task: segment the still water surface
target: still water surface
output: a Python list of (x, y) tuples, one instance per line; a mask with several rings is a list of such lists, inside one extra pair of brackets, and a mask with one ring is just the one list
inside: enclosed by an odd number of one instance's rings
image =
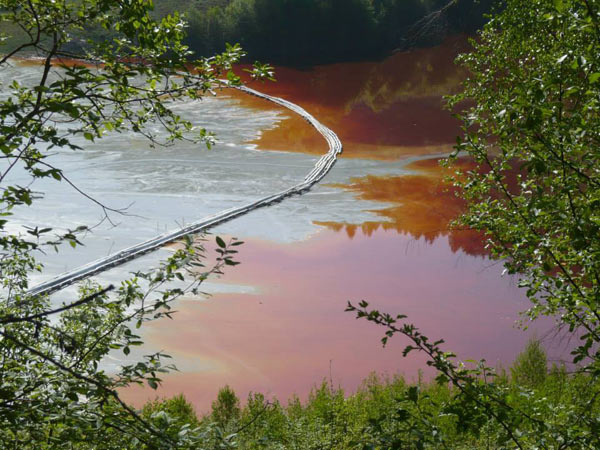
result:
[[(478, 236), (470, 231), (448, 231), (448, 224), (463, 206), (444, 182), (437, 160), (449, 151), (460, 129), (443, 105), (442, 95), (455, 91), (463, 74), (452, 65), (455, 55), (467, 47), (460, 37), (435, 48), (396, 54), (383, 61), (330, 65), (303, 71), (283, 68), (277, 70), (278, 83), (251, 86), (297, 103), (339, 134), (344, 144), (344, 156), (322, 183), (305, 195), (249, 214), (214, 230), (217, 234), (244, 239), (239, 258), (242, 264), (204, 286), (213, 296), (180, 300), (174, 320), (153, 323), (143, 332), (147, 343), (144, 353), (161, 349), (174, 356), (181, 372), (167, 376), (158, 396), (184, 393), (201, 411), (206, 409), (222, 385), (229, 384), (243, 397), (250, 391), (259, 391), (285, 399), (294, 393), (303, 396), (325, 377), (351, 391), (372, 371), (415, 377), (425, 360), (417, 355), (402, 359), (401, 351), (406, 342), (395, 338), (386, 350), (378, 343), (383, 331), (367, 323), (357, 322), (344, 309), (347, 301), (367, 300), (383, 311), (405, 314), (432, 338), (446, 338), (447, 346), (464, 358), (486, 358), (490, 364), (509, 364), (529, 337), (512, 325), (528, 304), (512, 279), (501, 276), (502, 266), (488, 259)], [(216, 98), (180, 104), (178, 110), (197, 124), (217, 133), (219, 143), (212, 151), (182, 143), (167, 149), (150, 149), (146, 142), (133, 136), (112, 135), (80, 152), (60, 150), (51, 158), (80, 187), (111, 207), (127, 207), (128, 216), (113, 216), (116, 227), (104, 222), (85, 238), (86, 249), (45, 256), (46, 278), (179, 225), (282, 189), (304, 178), (327, 146), (311, 127), (285, 110), (240, 93), (224, 91)], [(35, 186), (48, 194), (35, 209), (18, 211), (16, 226), (31, 224), (68, 228), (100, 221), (102, 211), (64, 184), (47, 181)], [(127, 271), (154, 265), (165, 250), (99, 276), (100, 282), (119, 281)], [(2, 79), (35, 77), (36, 67), (19, 64), (0, 74)], [(151, 390), (134, 388), (123, 395), (138, 404), (158, 394)], [(72, 289), (57, 296), (58, 302), (73, 294)], [(113, 355), (112, 363), (117, 364), (121, 355)], [(12, 181), (25, 182), (18, 173)]]

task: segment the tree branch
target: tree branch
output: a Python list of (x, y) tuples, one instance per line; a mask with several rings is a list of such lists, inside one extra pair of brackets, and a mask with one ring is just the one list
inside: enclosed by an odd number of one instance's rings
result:
[(29, 316), (22, 317), (8, 316), (0, 319), (0, 325), (23, 322), (29, 322), (63, 312), (91, 302), (100, 296), (101, 296), (114, 289), (113, 285), (108, 286), (108, 287), (77, 301), (56, 309)]

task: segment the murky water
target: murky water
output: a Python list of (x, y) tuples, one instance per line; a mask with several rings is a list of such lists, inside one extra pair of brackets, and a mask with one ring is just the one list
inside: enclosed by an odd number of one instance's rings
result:
[[(267, 154), (249, 142), (259, 138), (263, 130), (273, 128), (283, 117), (283, 111), (272, 108), (257, 112), (240, 105), (240, 99), (208, 97), (200, 101), (177, 104), (173, 107), (196, 125), (204, 127), (216, 134), (219, 143), (209, 151), (202, 144), (178, 143), (172, 147), (151, 149), (146, 140), (131, 134), (112, 134), (92, 145), (83, 139), (73, 140), (85, 151), (54, 150), (48, 162), (62, 168), (66, 176), (81, 189), (106, 206), (124, 210), (125, 215), (110, 213), (113, 224), (105, 221), (83, 240), (87, 247), (84, 252), (65, 249), (64, 254), (40, 256), (47, 268), (44, 277), (48, 277), (153, 236), (168, 229), (175, 229), (194, 220), (284, 189), (302, 180), (313, 167), (317, 158), (313, 155), (283, 153), (273, 146)], [(63, 230), (85, 224), (91, 225), (101, 222), (103, 210), (67, 185), (53, 180), (36, 180), (32, 188), (44, 194), (44, 199), (37, 201), (35, 209), (24, 207), (17, 210), (12, 226), (37, 225)], [(294, 223), (288, 227), (254, 226), (250, 236), (273, 237), (283, 241), (302, 239), (315, 231), (310, 219), (297, 220), (298, 212), (310, 205), (318, 218), (339, 218), (346, 207), (343, 197), (354, 204), (352, 197), (330, 188), (320, 191), (317, 200), (305, 200), (287, 210)], [(3, 80), (16, 79), (23, 83), (33, 83), (39, 74), (39, 66), (15, 63), (13, 67), (0, 73)], [(31, 182), (22, 171), (14, 170), (9, 176), (7, 183), (25, 184)], [(346, 164), (332, 180), (344, 181), (343, 173), (361, 174), (359, 166)], [(322, 141), (319, 146), (326, 152), (326, 145)], [(306, 130), (313, 129), (305, 123)]]
[[(414, 377), (425, 361), (420, 357), (400, 358), (405, 342), (398, 338), (384, 351), (379, 342), (382, 331), (343, 312), (347, 301), (367, 300), (384, 311), (406, 314), (432, 338), (446, 338), (448, 348), (467, 358), (485, 358), (491, 363), (509, 363), (529, 337), (512, 325), (528, 304), (512, 279), (501, 276), (502, 265), (488, 260), (479, 237), (473, 232), (449, 230), (447, 225), (463, 207), (444, 180), (436, 160), (450, 151), (459, 127), (443, 106), (442, 95), (455, 91), (463, 75), (451, 64), (457, 52), (465, 48), (464, 39), (455, 39), (438, 48), (396, 54), (384, 61), (333, 65), (306, 70), (278, 69), (278, 83), (251, 86), (298, 103), (341, 136), (346, 154), (322, 183), (306, 194), (249, 214), (215, 229), (215, 233), (235, 236), (246, 241), (239, 256), (242, 264), (204, 286), (213, 296), (208, 299), (188, 298), (181, 300), (174, 321), (157, 322), (145, 328), (146, 352), (161, 349), (173, 355), (181, 373), (167, 376), (159, 396), (184, 392), (199, 409), (205, 411), (221, 386), (229, 384), (243, 397), (252, 390), (288, 398), (292, 393), (305, 394), (325, 377), (350, 390), (373, 370)], [(166, 149), (150, 149), (144, 140), (131, 136), (111, 136), (81, 152), (59, 151), (51, 158), (84, 190), (111, 207), (127, 207), (128, 216), (112, 216), (117, 226), (103, 223), (85, 238), (86, 249), (45, 256), (48, 277), (182, 224), (288, 186), (304, 178), (327, 145), (305, 122), (270, 104), (230, 91), (218, 97), (177, 105), (178, 110), (196, 124), (216, 132), (219, 142), (213, 150), (182, 143)], [(18, 210), (17, 225), (38, 224), (63, 228), (98, 222), (101, 210), (64, 184), (48, 181), (37, 186), (48, 194), (35, 209)], [(125, 271), (154, 264), (161, 252), (99, 276), (102, 282), (120, 280)], [(138, 388), (123, 392), (127, 399), (140, 403), (158, 393)], [(16, 65), (10, 73), (0, 73), (0, 77), (35, 77), (35, 67)]]

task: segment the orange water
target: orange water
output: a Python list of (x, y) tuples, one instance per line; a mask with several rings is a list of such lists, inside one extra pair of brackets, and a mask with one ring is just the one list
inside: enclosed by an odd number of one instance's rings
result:
[[(456, 55), (467, 48), (466, 39), (459, 36), (438, 47), (395, 54), (383, 61), (338, 64), (305, 70), (277, 68), (278, 83), (250, 84), (255, 88), (300, 104), (338, 134), (344, 143), (344, 157), (377, 160), (383, 164), (414, 158), (407, 175), (376, 176), (367, 172), (333, 187), (373, 204), (374, 218), (368, 221), (314, 222), (316, 233), (305, 241), (287, 244), (270, 241), (250, 240), (240, 248), (241, 265), (227, 272), (222, 283), (253, 287), (252, 294), (218, 294), (206, 301), (188, 300), (180, 302), (175, 320), (152, 323), (146, 335), (147, 342), (174, 355), (183, 371), (167, 376), (159, 392), (134, 387), (123, 394), (138, 405), (150, 397), (183, 393), (202, 411), (207, 411), (219, 388), (229, 383), (243, 399), (252, 390), (286, 399), (295, 393), (303, 397), (324, 378), (352, 392), (371, 371), (390, 374), (401, 373), (412, 379), (426, 365), (422, 355), (400, 356), (407, 339), (395, 338), (385, 350), (380, 345), (383, 330), (344, 312), (347, 301), (369, 300), (375, 307), (390, 313), (404, 313), (432, 339), (446, 338), (446, 348), (465, 358), (486, 358), (489, 364), (509, 364), (529, 337), (513, 325), (520, 312), (528, 307), (523, 293), (515, 287), (515, 279), (501, 276), (502, 264), (488, 260), (481, 236), (469, 230), (450, 229), (449, 225), (464, 209), (464, 203), (444, 178), (448, 171), (439, 167), (439, 154), (450, 152), (460, 126), (444, 107), (442, 96), (456, 91), (465, 75), (452, 64)], [(318, 154), (327, 151), (321, 137), (303, 121), (284, 112), (286, 118), (254, 142), (262, 150), (282, 150)], [(234, 92), (224, 92), (251, 108), (274, 108), (271, 104)], [(470, 168), (470, 161), (462, 159), (459, 165)]]

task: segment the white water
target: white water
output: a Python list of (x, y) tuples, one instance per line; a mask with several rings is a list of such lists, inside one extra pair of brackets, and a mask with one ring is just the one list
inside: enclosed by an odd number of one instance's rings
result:
[[(273, 127), (282, 116), (282, 111), (256, 111), (241, 107), (235, 100), (208, 97), (203, 100), (176, 104), (175, 109), (199, 127), (204, 127), (217, 134), (218, 144), (211, 150), (182, 141), (171, 147), (152, 149), (144, 138), (133, 134), (111, 134), (93, 144), (82, 140), (78, 142), (85, 151), (57, 150), (47, 161), (63, 169), (66, 176), (80, 188), (104, 204), (113, 208), (127, 208), (127, 215), (110, 214), (115, 226), (105, 221), (82, 239), (86, 248), (73, 250), (65, 246), (59, 254), (52, 252), (40, 257), (46, 268), (43, 274), (31, 278), (34, 284), (99, 258), (200, 218), (284, 189), (303, 180), (318, 159), (309, 155), (272, 151), (259, 151), (245, 143), (257, 137), (263, 129)], [(256, 237), (285, 241), (304, 239), (318, 230), (313, 221), (361, 221), (369, 215), (362, 210), (383, 206), (357, 200), (350, 194), (324, 186), (318, 186), (304, 197), (289, 199), (280, 205), (252, 213), (217, 228), (215, 232), (239, 236), (243, 238)], [(92, 225), (102, 220), (102, 210), (65, 183), (52, 180), (37, 180), (33, 187), (45, 195), (32, 206), (18, 208), (11, 223), (12, 229), (28, 226), (52, 227), (59, 231), (82, 225)], [(343, 160), (324, 182), (342, 182), (365, 173), (397, 173), (402, 170), (400, 165), (360, 160)], [(16, 65), (0, 73), (0, 80), (16, 79), (23, 84), (33, 82), (40, 69), (36, 67)], [(146, 267), (156, 262), (160, 255), (150, 255), (126, 265), (126, 269), (116, 269), (99, 277), (101, 282), (116, 281), (123, 278), (123, 271)], [(14, 171), (6, 182), (24, 184), (31, 182), (23, 171)]]

